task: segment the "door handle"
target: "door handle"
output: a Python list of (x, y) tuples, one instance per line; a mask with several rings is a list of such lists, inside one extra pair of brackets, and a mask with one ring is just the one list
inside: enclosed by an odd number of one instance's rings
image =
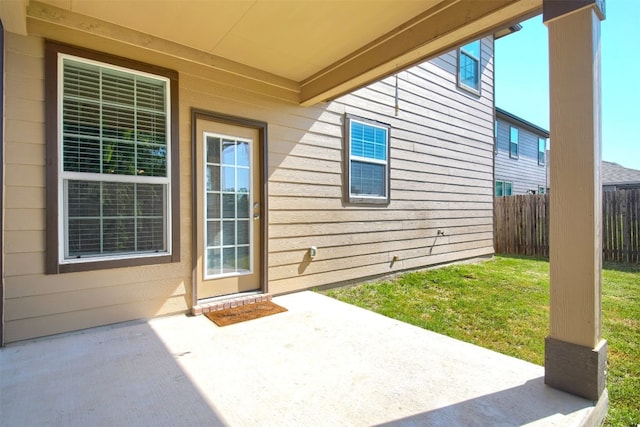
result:
[(256, 213), (253, 215), (253, 219), (256, 220), (260, 218), (260, 214), (259, 213)]

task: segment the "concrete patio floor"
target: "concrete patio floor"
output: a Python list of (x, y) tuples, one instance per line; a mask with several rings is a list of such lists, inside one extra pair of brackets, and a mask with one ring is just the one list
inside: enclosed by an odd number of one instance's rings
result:
[(372, 426), (512, 426), (516, 425), (561, 426), (597, 425), (601, 421), (606, 394), (596, 408), (592, 402), (544, 386), (544, 368), (400, 322), (309, 292), (303, 292), (274, 298), (274, 302), (287, 308), (289, 312), (221, 328), (203, 316), (191, 317), (180, 315), (125, 323), (9, 345), (0, 351), (0, 425), (13, 426), (165, 426)]

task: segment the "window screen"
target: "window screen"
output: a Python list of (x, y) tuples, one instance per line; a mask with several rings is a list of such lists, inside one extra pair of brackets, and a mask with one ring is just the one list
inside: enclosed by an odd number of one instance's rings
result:
[(348, 117), (346, 128), (347, 132), (348, 172), (348, 202), (371, 202), (376, 203), (388, 201), (389, 193), (388, 183), (389, 179), (389, 125)]
[(168, 252), (168, 198), (169, 194), (168, 119), (168, 80), (64, 55), (61, 59), (62, 74), (61, 140), (62, 162), (60, 172), (63, 202), (64, 259), (70, 260), (88, 257), (107, 257), (115, 255)]

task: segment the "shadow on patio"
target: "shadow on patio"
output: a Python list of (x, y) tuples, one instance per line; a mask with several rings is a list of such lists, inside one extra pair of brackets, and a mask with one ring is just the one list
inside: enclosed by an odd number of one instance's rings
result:
[(1, 371), (0, 408), (2, 425), (194, 425), (329, 425), (537, 425), (577, 426), (589, 421), (594, 412), (593, 403), (547, 387), (543, 383), (544, 368), (412, 326), (309, 292), (303, 292), (274, 298), (276, 302), (290, 310), (285, 313), (220, 329), (204, 317), (175, 316), (127, 323), (9, 345), (0, 352)]

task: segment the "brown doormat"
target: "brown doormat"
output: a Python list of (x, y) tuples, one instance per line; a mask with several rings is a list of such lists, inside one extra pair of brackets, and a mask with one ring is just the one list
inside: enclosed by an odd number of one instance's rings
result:
[(271, 315), (287, 311), (288, 310), (270, 301), (265, 301), (263, 302), (255, 303), (212, 312), (204, 313), (204, 315), (219, 326), (225, 326), (241, 322)]

